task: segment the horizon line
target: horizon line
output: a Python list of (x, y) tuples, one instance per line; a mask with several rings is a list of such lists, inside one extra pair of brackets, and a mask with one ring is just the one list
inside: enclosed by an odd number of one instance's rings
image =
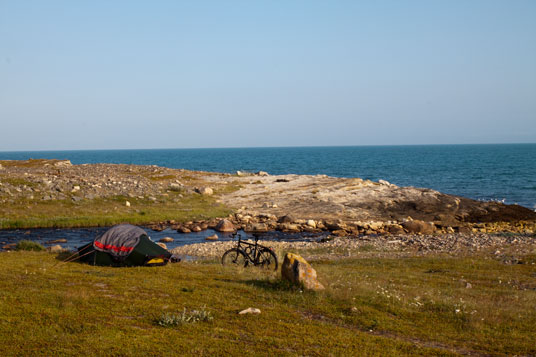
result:
[(237, 146), (221, 147), (178, 147), (148, 148), (121, 148), (85, 149), (48, 149), (26, 150), (0, 150), (0, 153), (12, 153), (35, 152), (64, 152), (87, 151), (125, 151), (148, 150), (200, 150), (223, 149), (273, 149), (296, 148), (331, 148), (354, 147), (392, 147), (443, 146), (457, 146), (502, 145), (527, 145), (536, 144), (536, 142), (514, 142), (510, 143), (475, 143), (437, 144), (438, 143), (430, 144), (381, 144), (347, 145), (306, 145), (284, 146), (245, 146), (241, 147)]

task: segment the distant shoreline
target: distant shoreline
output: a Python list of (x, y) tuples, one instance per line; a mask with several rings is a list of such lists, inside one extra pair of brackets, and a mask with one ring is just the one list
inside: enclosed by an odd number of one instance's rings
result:
[(110, 151), (157, 151), (180, 150), (224, 150), (247, 149), (298, 149), (302, 148), (306, 149), (311, 148), (370, 148), (385, 147), (389, 148), (406, 147), (410, 147), (443, 146), (447, 147), (454, 146), (484, 146), (507, 145), (536, 145), (536, 142), (529, 142), (511, 143), (444, 143), (440, 144), (436, 143), (424, 144), (393, 144), (349, 145), (327, 145), (287, 146), (269, 146), (237, 147), (233, 146), (225, 147), (192, 147), (174, 148), (170, 147), (156, 148), (116, 148), (94, 149), (89, 148), (73, 149), (43, 149), (21, 150), (0, 150), (0, 160), (5, 160), (1, 156), (2, 154), (19, 153), (59, 153), (64, 152), (68, 153), (75, 152)]

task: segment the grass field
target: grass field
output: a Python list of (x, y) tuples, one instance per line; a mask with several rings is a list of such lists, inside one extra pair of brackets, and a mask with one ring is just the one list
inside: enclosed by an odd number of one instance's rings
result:
[[(216, 217), (224, 217), (233, 211), (217, 202), (215, 198), (196, 194), (182, 195), (178, 198), (178, 194), (173, 192), (156, 203), (148, 199), (142, 199), (119, 196), (74, 202), (70, 199), (62, 200), (40, 201), (20, 200), (11, 204), (4, 204), (0, 206), (0, 229), (85, 227), (94, 226), (109, 226), (124, 222), (138, 225), (171, 220), (182, 222), (192, 220), (201, 220)], [(130, 203), (130, 208), (125, 205), (126, 201)]]
[[(152, 268), (119, 268), (95, 267), (77, 263), (59, 264), (56, 255), (44, 252), (18, 252), (0, 253), (0, 355), (88, 355), (117, 356), (174, 355), (310, 355), (315, 356), (338, 355), (535, 355), (536, 324), (536, 251), (528, 249), (520, 264), (508, 265), (485, 254), (462, 257), (442, 256), (395, 258), (328, 259), (312, 262), (327, 290), (317, 293), (290, 286), (280, 279), (280, 274), (255, 269), (225, 268), (215, 261), (187, 262)], [(210, 316), (209, 321), (188, 322), (165, 327), (166, 318), (195, 314), (194, 309)], [(249, 307), (260, 308), (260, 315), (238, 315), (239, 311)]]

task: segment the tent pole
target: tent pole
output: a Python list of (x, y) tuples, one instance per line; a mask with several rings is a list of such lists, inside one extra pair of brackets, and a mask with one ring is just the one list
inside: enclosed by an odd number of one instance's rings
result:
[[(74, 261), (95, 251), (94, 249), (82, 255), (79, 255), (79, 252), (76, 253), (72, 255), (65, 260), (57, 263), (51, 268), (53, 268), (60, 264)], [(77, 254), (78, 254), (78, 256), (74, 256)], [(74, 259), (71, 258), (75, 257), (74, 258)]]

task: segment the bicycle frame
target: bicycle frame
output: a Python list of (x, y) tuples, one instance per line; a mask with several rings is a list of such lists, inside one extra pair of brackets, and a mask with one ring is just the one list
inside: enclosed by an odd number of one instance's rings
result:
[[(254, 264), (258, 264), (259, 254), (259, 248), (263, 248), (270, 249), (268, 248), (258, 244), (258, 237), (259, 236), (255, 235), (254, 236), (255, 243), (251, 243), (243, 241), (242, 242), (241, 235), (239, 235), (237, 249), (241, 250), (246, 256), (246, 258)], [(252, 254), (249, 253), (252, 252)]]
[[(253, 234), (255, 242), (251, 243), (243, 240), (240, 234), (238, 238), (238, 244), (224, 253), (222, 257), (222, 264), (224, 265), (229, 264), (242, 265), (246, 268), (250, 264), (254, 266), (273, 267), (274, 270), (277, 270), (278, 264), (277, 257), (271, 248), (258, 244), (259, 237), (255, 234)], [(233, 241), (237, 234), (236, 232), (233, 236)]]

